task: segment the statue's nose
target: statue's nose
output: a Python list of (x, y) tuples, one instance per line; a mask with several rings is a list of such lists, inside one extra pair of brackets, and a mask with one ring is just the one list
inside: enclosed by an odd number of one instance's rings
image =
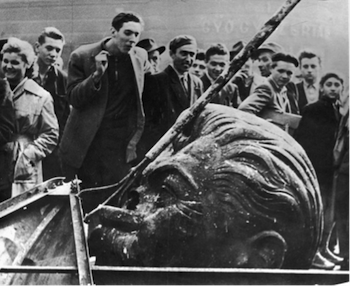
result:
[(105, 205), (101, 205), (96, 209), (98, 209), (97, 213), (101, 221), (104, 226), (110, 226), (118, 229), (119, 230), (128, 232), (133, 231), (138, 229), (140, 224), (141, 224), (142, 220), (141, 216), (140, 216), (131, 210), (121, 208)]

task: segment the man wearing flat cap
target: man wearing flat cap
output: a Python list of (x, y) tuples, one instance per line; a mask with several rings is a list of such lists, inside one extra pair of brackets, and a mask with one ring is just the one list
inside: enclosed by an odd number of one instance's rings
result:
[(141, 40), (135, 45), (144, 49), (148, 52), (148, 60), (150, 63), (152, 67), (152, 74), (154, 74), (160, 72), (159, 68), (160, 62), (160, 55), (165, 51), (165, 47), (163, 46), (158, 46), (154, 39), (150, 38), (149, 38)]
[(290, 81), (292, 77), (296, 67), (298, 67), (298, 60), (294, 57), (288, 54), (281, 53), (277, 53), (272, 56), (272, 61), (270, 69), (271, 73), (265, 82), (256, 87), (253, 93), (241, 103), (238, 109), (251, 113), (268, 120), (285, 129), (287, 124), (289, 126), (297, 124), (300, 120), (299, 116), (295, 116), (287, 115), (293, 113), (292, 104), (287, 94), (287, 85)]
[[(278, 44), (273, 42), (269, 42), (261, 45), (256, 51), (254, 57), (258, 62), (258, 67), (263, 78), (259, 81), (258, 79), (254, 80), (252, 84), (251, 90), (250, 92), (252, 93), (258, 85), (264, 83), (265, 79), (270, 76), (271, 72), (272, 56), (277, 53), (283, 53), (283, 48)], [(300, 114), (298, 103), (297, 101), (298, 97), (298, 92), (295, 84), (291, 81), (286, 85), (287, 91), (287, 95), (289, 99), (291, 106), (291, 113), (296, 114)]]
[(141, 138), (141, 142), (148, 141), (146, 150), (153, 146), (158, 140), (175, 122), (181, 112), (191, 106), (203, 92), (202, 82), (199, 78), (189, 72), (190, 69), (194, 62), (197, 51), (197, 44), (194, 37), (187, 35), (181, 35), (172, 39), (169, 44), (169, 51), (172, 61), (162, 72), (150, 76), (146, 81), (145, 90), (143, 98), (144, 102), (146, 119), (145, 135)]

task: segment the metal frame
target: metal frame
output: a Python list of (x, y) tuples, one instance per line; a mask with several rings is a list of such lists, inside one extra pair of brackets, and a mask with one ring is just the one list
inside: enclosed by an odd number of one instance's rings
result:
[[(245, 285), (249, 284), (262, 285), (279, 285), (283, 284), (306, 285), (318, 284), (319, 285), (329, 285), (349, 282), (349, 271), (344, 271), (338, 270), (334, 271), (318, 270), (314, 269), (306, 270), (255, 269), (221, 268), (175, 268), (153, 267), (128, 267), (94, 266), (90, 265), (90, 259), (86, 237), (84, 230), (82, 207), (80, 200), (76, 195), (77, 189), (72, 188), (71, 192), (49, 191), (50, 182), (40, 187), (41, 188), (31, 192), (23, 194), (0, 205), (0, 218), (3, 219), (8, 215), (22, 208), (47, 196), (63, 196), (67, 198), (70, 205), (72, 223), (77, 262), (77, 266), (62, 266), (58, 267), (50, 266), (20, 266), (16, 265), (8, 266), (0, 266), (0, 273), (6, 273), (10, 274), (6, 281), (10, 283), (13, 276), (17, 273), (48, 273), (57, 274), (68, 273), (77, 275), (80, 285), (124, 284), (182, 285), (207, 284), (228, 284)], [(58, 211), (54, 208), (39, 226), (42, 231)], [(34, 240), (28, 242), (31, 246), (39, 234), (37, 230), (31, 236)], [(25, 254), (19, 253), (16, 257), (23, 258)]]

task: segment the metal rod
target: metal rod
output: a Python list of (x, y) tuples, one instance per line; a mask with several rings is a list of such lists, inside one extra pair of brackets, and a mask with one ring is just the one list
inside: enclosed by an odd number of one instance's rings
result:
[(67, 273), (78, 272), (78, 268), (74, 266), (22, 266), (1, 266), (0, 269), (0, 273)]
[(73, 230), (75, 245), (75, 250), (76, 254), (78, 271), (79, 281), (79, 285), (93, 285), (93, 280), (89, 260), (89, 256), (86, 238), (84, 231), (82, 212), (80, 199), (74, 194), (69, 195), (70, 199), (71, 214), (72, 218)]

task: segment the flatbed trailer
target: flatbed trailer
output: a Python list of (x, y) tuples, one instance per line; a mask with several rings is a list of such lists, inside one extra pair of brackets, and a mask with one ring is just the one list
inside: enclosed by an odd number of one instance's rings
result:
[(210, 268), (184, 268), (104, 266), (94, 265), (93, 260), (89, 255), (86, 233), (84, 229), (83, 214), (81, 201), (71, 183), (64, 183), (62, 178), (55, 178), (41, 184), (30, 190), (16, 197), (10, 199), (0, 204), (0, 285), (7, 285), (130, 285), (135, 284), (142, 285), (206, 285), (215, 284), (227, 285), (324, 285), (349, 284), (349, 271), (339, 270), (322, 270), (312, 269), (308, 270), (266, 269)]

